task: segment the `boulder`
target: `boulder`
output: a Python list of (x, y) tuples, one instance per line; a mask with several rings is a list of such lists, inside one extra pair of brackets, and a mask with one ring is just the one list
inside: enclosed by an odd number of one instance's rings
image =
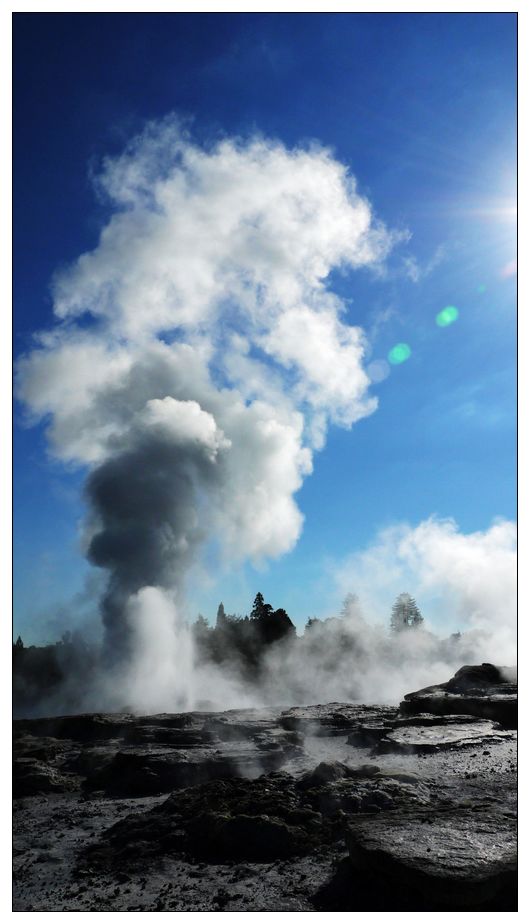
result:
[(465, 665), (447, 682), (427, 687), (406, 695), (400, 705), (400, 714), (405, 715), (412, 715), (416, 713), (430, 713), (440, 715), (455, 714), (476, 716), (499, 722), (504, 728), (517, 728), (517, 684), (504, 679), (510, 671), (506, 668), (500, 668), (488, 663), (480, 665)]
[(479, 811), (462, 807), (431, 815), (423, 811), (367, 818), (357, 817), (352, 819), (346, 836), (352, 871), (366, 873), (376, 877), (383, 889), (399, 893), (410, 890), (420, 893), (435, 911), (441, 906), (485, 911), (500, 893), (515, 894), (517, 865), (515, 819), (499, 811)]

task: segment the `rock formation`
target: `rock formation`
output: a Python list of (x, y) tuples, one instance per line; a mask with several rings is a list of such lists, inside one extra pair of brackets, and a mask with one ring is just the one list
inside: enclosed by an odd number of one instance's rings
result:
[(516, 910), (515, 822), (516, 685), (492, 665), (462, 668), (450, 681), (405, 696), (400, 708), (343, 703), (291, 708), (145, 716), (121, 715), (64, 716), (15, 722), (15, 911), (158, 910), (289, 911)]

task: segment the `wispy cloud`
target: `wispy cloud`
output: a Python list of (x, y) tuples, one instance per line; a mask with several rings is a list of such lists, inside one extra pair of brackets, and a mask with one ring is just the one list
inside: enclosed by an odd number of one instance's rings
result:
[(405, 276), (414, 283), (419, 283), (429, 276), (446, 258), (447, 250), (444, 245), (440, 245), (435, 251), (431, 258), (422, 262), (416, 256), (412, 255), (405, 256), (402, 260), (402, 268)]

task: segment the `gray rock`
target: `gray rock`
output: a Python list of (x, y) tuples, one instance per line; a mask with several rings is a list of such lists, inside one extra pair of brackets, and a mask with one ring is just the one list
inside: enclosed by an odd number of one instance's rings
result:
[(372, 747), (378, 744), (381, 739), (393, 729), (394, 723), (389, 724), (388, 722), (381, 721), (377, 723), (373, 722), (360, 724), (354, 728), (347, 738), (347, 744), (356, 747)]
[(294, 707), (281, 713), (279, 723), (284, 729), (298, 731), (306, 735), (313, 735), (319, 737), (331, 737), (348, 735), (362, 723), (374, 722), (378, 724), (386, 718), (393, 719), (399, 714), (395, 707), (387, 706), (371, 706), (363, 704), (350, 704), (330, 703), (332, 704), (298, 707)]
[(453, 714), (470, 715), (493, 720), (508, 728), (517, 728), (517, 684), (504, 679), (509, 673), (507, 668), (500, 668), (487, 663), (476, 666), (464, 666), (447, 682), (427, 687), (406, 695), (400, 705), (400, 714), (411, 715), (418, 713), (431, 713), (441, 715)]
[(14, 761), (13, 768), (13, 792), (14, 798), (20, 798), (53, 792), (66, 792), (76, 788), (76, 779), (59, 772), (55, 767), (32, 758), (19, 758)]
[(380, 739), (376, 748), (376, 753), (380, 754), (387, 753), (425, 753), (472, 746), (476, 747), (487, 744), (492, 744), (505, 738), (513, 738), (512, 732), (502, 729), (499, 724), (485, 719), (470, 721), (466, 721), (466, 717), (460, 717), (460, 722), (438, 722), (425, 726), (409, 725), (393, 729)]
[(352, 819), (346, 838), (352, 867), (357, 871), (365, 871), (378, 877), (382, 888), (411, 889), (417, 890), (434, 905), (474, 907), (486, 904), (505, 888), (515, 889), (517, 863), (516, 856), (516, 832), (514, 820), (501, 812), (487, 812), (461, 808), (431, 815), (421, 812)]
[(197, 748), (187, 751), (179, 749), (162, 749), (140, 750), (133, 748), (120, 750), (102, 767), (89, 774), (84, 784), (86, 790), (101, 790), (115, 797), (133, 796), (138, 797), (168, 792), (217, 779), (256, 775), (261, 772), (278, 768), (287, 758), (281, 750), (262, 752), (244, 746), (233, 750), (231, 754), (216, 752), (206, 748)]

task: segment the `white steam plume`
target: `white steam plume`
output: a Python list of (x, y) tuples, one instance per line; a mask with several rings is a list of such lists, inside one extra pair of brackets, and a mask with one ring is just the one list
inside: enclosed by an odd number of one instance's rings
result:
[(394, 237), (375, 220), (346, 169), (321, 147), (287, 150), (280, 142), (225, 140), (208, 149), (197, 147), (174, 118), (147, 126), (120, 157), (107, 160), (97, 182), (114, 210), (95, 247), (54, 279), (55, 328), (39, 336), (37, 347), (17, 363), (17, 389), (31, 420), (46, 419), (50, 451), (60, 459), (89, 467), (85, 540), (88, 559), (109, 571), (109, 581), (102, 607), (109, 649), (137, 659), (140, 635), (131, 626), (131, 617), (143, 624), (149, 593), (181, 590), (185, 571), (206, 537), (222, 539), (222, 553), (233, 558), (278, 556), (294, 546), (303, 522), (293, 496), (312, 467), (312, 450), (323, 445), (328, 421), (346, 427), (375, 410), (376, 400), (368, 395), (369, 379), (363, 368), (363, 332), (342, 320), (343, 303), (325, 287), (332, 268), (377, 265), (392, 246)]

